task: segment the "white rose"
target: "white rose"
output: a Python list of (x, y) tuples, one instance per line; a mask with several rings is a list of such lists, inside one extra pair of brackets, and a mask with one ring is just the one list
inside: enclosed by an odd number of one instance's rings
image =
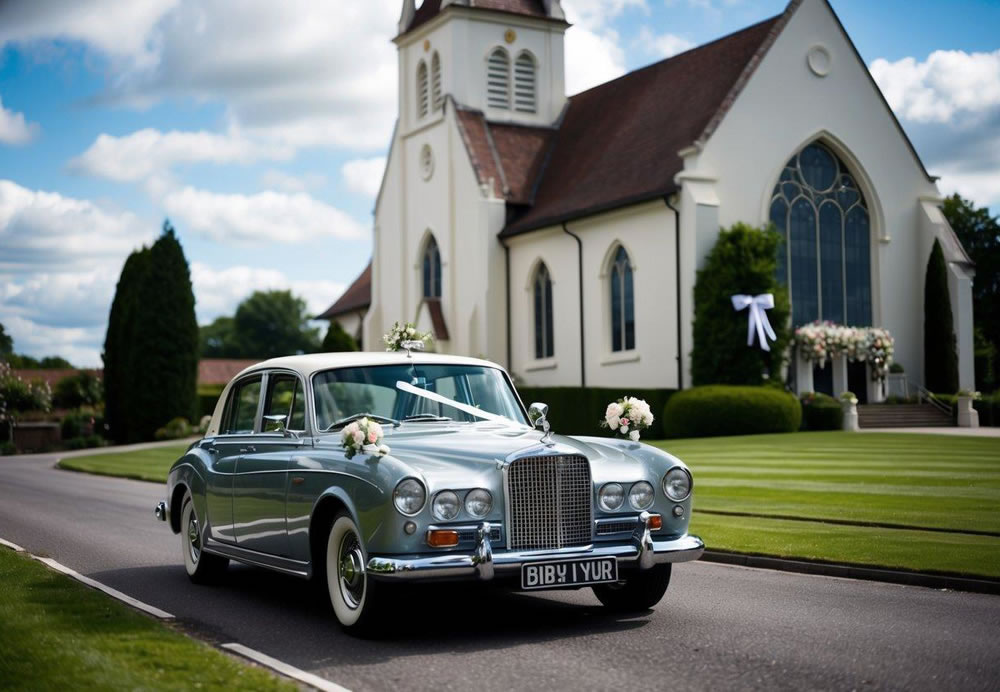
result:
[(620, 419), (617, 415), (607, 415), (606, 422), (609, 428), (613, 429), (618, 427)]
[(634, 430), (629, 433), (629, 438), (634, 442), (638, 442), (640, 438), (640, 433), (638, 430)]
[(606, 410), (606, 416), (608, 419), (612, 418), (620, 418), (623, 411), (623, 407), (616, 402), (611, 402), (613, 403), (609, 404)]
[(648, 413), (644, 416), (643, 421), (646, 426), (647, 426), (651, 425), (654, 419), (653, 415), (650, 413)]
[(377, 452), (377, 456), (385, 456), (389, 454), (391, 450), (387, 445), (383, 444), (378, 447)]
[(356, 445), (362, 445), (365, 437), (363, 433), (359, 430), (355, 430), (353, 434), (353, 439)]
[(629, 431), (628, 425), (624, 425), (620, 427), (619, 431), (623, 434), (627, 434)]
[(414, 335), (415, 331), (416, 330), (412, 327), (408, 327), (410, 328), (407, 328), (406, 333), (409, 337), (410, 336)]

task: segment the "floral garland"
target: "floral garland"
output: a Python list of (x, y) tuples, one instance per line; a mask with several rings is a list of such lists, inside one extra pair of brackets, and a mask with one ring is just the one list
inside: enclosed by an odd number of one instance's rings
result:
[(384, 436), (382, 427), (376, 422), (366, 417), (348, 424), (342, 431), (341, 443), (346, 452), (345, 456), (350, 459), (367, 449), (372, 456), (382, 457), (390, 453), (390, 448), (383, 443)]
[(421, 333), (416, 330), (416, 325), (410, 322), (402, 323), (396, 321), (393, 325), (389, 332), (383, 336), (383, 341), (386, 345), (386, 351), (392, 352), (403, 350), (403, 342), (410, 341), (417, 341), (428, 342), (432, 339), (429, 333)]
[(640, 439), (640, 431), (647, 429), (652, 423), (654, 419), (649, 406), (646, 401), (632, 397), (625, 397), (609, 404), (606, 409), (605, 418), (601, 422), (602, 427), (610, 430), (616, 434), (636, 442)]
[(800, 355), (807, 361), (817, 362), (822, 367), (827, 359), (843, 355), (850, 361), (868, 361), (871, 365), (873, 379), (880, 381), (884, 379), (893, 360), (894, 340), (887, 329), (875, 327), (851, 327), (818, 321), (800, 327), (795, 330), (794, 341), (800, 350)]

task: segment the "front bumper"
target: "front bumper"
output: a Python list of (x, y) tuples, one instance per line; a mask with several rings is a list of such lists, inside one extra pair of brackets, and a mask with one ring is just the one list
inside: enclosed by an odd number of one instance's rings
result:
[(704, 543), (698, 536), (687, 535), (667, 540), (655, 540), (648, 529), (649, 514), (643, 511), (635, 531), (627, 542), (581, 546), (552, 550), (506, 551), (494, 554), (490, 538), (490, 526), (488, 522), (482, 523), (477, 532), (477, 547), (471, 554), (461, 553), (414, 557), (371, 556), (366, 566), (368, 575), (374, 578), (390, 580), (424, 580), (476, 578), (485, 581), (492, 580), (496, 574), (516, 574), (526, 564), (555, 560), (606, 557), (615, 557), (620, 564), (634, 564), (640, 569), (648, 569), (657, 564), (697, 560), (704, 551)]

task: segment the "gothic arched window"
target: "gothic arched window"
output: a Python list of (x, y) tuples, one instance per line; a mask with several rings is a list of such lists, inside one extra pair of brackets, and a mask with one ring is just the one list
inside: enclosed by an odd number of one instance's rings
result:
[(435, 50), (432, 58), (431, 67), (431, 107), (433, 111), (437, 111), (441, 109), (443, 96), (442, 91), (441, 63), (439, 55)]
[(531, 113), (536, 113), (536, 67), (534, 59), (528, 52), (522, 52), (517, 58), (514, 67), (514, 109), (520, 112)]
[(510, 109), (510, 61), (507, 52), (502, 48), (497, 47), (489, 56), (487, 66), (487, 102), (490, 107), (506, 109)]
[(623, 247), (619, 246), (614, 256), (610, 269), (611, 329), (612, 352), (631, 350), (635, 348), (635, 326), (634, 315), (633, 270), (627, 253)]
[(423, 298), (439, 299), (442, 295), (441, 282), (441, 260), (438, 246), (433, 236), (431, 236), (428, 241), (423, 254), (422, 264), (423, 264), (422, 278), (423, 284)]
[(417, 76), (417, 111), (419, 119), (425, 117), (428, 113), (429, 102), (428, 85), (428, 70), (426, 62), (422, 60), (418, 63)]
[(534, 318), (535, 358), (540, 359), (554, 357), (554, 336), (553, 315), (552, 282), (546, 265), (542, 262), (537, 270), (533, 284)]
[(791, 158), (784, 169), (774, 190), (770, 208), (770, 219), (784, 238), (778, 257), (778, 279), (789, 287), (794, 326), (821, 319), (854, 326), (870, 326), (872, 320), (870, 262), (870, 216), (858, 184), (844, 163), (824, 145), (814, 142)]

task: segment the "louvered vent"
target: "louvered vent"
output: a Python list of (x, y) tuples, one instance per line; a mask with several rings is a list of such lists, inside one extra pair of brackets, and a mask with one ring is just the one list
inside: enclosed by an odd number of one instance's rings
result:
[(426, 116), (428, 112), (428, 74), (426, 62), (420, 61), (417, 72), (417, 105), (418, 117), (422, 118)]
[(515, 62), (514, 77), (514, 107), (518, 112), (536, 113), (536, 73), (534, 60), (528, 53), (522, 53)]
[(505, 50), (497, 49), (489, 56), (487, 75), (487, 102), (490, 107), (508, 109), (510, 108), (510, 93), (509, 58)]
[(431, 74), (431, 80), (432, 110), (437, 111), (441, 109), (442, 105), (442, 87), (441, 64), (439, 56), (437, 52), (435, 52), (432, 59)]

